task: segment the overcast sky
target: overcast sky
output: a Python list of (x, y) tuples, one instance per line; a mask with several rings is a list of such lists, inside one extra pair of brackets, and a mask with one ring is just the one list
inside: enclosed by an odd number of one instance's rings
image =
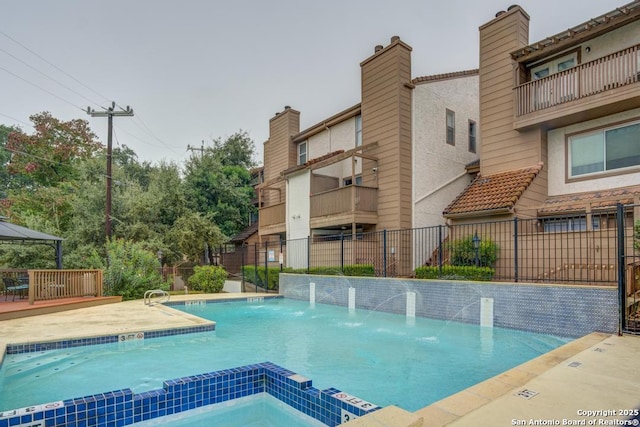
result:
[[(134, 108), (135, 117), (115, 117), (115, 144), (132, 147), (141, 160), (156, 162), (163, 159), (180, 163), (190, 155), (186, 146), (211, 145), (212, 138), (226, 138), (241, 129), (247, 131), (256, 144), (261, 162), (262, 145), (268, 136), (268, 120), (287, 104), (300, 111), (302, 130), (360, 101), (360, 62), (373, 54), (375, 44), (386, 45), (394, 34), (413, 47), (412, 73), (414, 77), (478, 68), (478, 27), (492, 19), (495, 13), (513, 4), (506, 0), (314, 0), (120, 0), (100, 1), (78, 0), (4, 0), (0, 16), (0, 124), (15, 125), (32, 134), (29, 116), (46, 110), (62, 120), (83, 118), (106, 145), (107, 118), (91, 118), (85, 111), (88, 106), (100, 111), (112, 102)], [(518, 3), (531, 15), (530, 42), (534, 42), (629, 3), (623, 0), (523, 0)]]

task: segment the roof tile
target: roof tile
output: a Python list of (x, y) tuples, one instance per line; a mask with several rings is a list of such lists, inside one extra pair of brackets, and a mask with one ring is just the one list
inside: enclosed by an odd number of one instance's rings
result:
[(453, 216), (469, 214), (480, 212), (494, 211), (498, 213), (506, 212), (514, 207), (517, 201), (544, 166), (540, 163), (534, 166), (502, 172), (485, 176), (479, 175), (473, 181), (443, 212), (443, 216)]

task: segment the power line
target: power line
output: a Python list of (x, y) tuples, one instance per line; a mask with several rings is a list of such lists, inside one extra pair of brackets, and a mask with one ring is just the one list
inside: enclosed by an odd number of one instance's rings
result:
[(46, 89), (34, 83), (29, 81), (22, 77), (10, 71), (5, 68), (0, 66), (0, 69), (17, 78), (39, 89), (60, 100), (70, 105), (83, 111), (84, 111), (82, 108), (65, 99)]
[(106, 101), (108, 101), (108, 98), (86, 85), (76, 78), (70, 74), (60, 68), (26, 46), (4, 32), (0, 30), (0, 34), (1, 34), (15, 43), (35, 56), (55, 69), (62, 73), (90, 91), (104, 99)]
[(21, 120), (5, 114), (1, 113), (0, 112), (0, 116), (2, 116), (14, 121), (25, 125), (33, 128), (33, 125), (29, 123), (25, 122)]
[(92, 103), (99, 106), (100, 104), (94, 100), (92, 100), (72, 88), (69, 87), (31, 65), (5, 50), (0, 48), (0, 51), (4, 52), (7, 55), (13, 58), (17, 61), (28, 67), (50, 80), (54, 82), (62, 87)]

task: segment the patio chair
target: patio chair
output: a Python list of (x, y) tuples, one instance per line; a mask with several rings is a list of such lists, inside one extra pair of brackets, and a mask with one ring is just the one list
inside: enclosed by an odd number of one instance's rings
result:
[(3, 277), (3, 281), (5, 290), (5, 302), (8, 298), (9, 294), (13, 295), (12, 301), (15, 301), (16, 294), (20, 294), (21, 299), (24, 294), (24, 290), (28, 289), (28, 285), (22, 285), (17, 282), (16, 279), (9, 277)]

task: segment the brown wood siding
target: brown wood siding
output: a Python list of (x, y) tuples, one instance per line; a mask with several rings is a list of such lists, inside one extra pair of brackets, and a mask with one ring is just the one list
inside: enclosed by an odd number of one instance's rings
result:
[[(378, 194), (378, 229), (410, 228), (411, 224), (411, 193), (412, 175), (411, 166), (411, 89), (405, 86), (411, 79), (411, 67), (410, 48), (400, 41), (394, 41), (385, 49), (362, 63), (362, 101), (361, 106), (363, 126), (363, 143), (378, 142), (375, 156), (379, 159), (377, 176)], [(370, 167), (366, 161), (364, 167)]]
[[(299, 133), (299, 112), (288, 107), (270, 120), (269, 135), (269, 139), (264, 145), (264, 178), (266, 183), (279, 177), (281, 172), (296, 164), (297, 162), (297, 147), (292, 141), (292, 136)], [(278, 190), (271, 189), (262, 191), (262, 197), (261, 201), (265, 207), (286, 201), (284, 181), (275, 185), (270, 186), (280, 189)]]
[[(513, 9), (480, 28), (480, 110), (481, 170), (481, 174), (488, 175), (510, 169), (530, 166), (543, 160), (541, 133), (536, 131), (520, 133), (513, 129), (514, 113), (514, 97), (513, 93), (515, 64), (510, 57), (510, 52), (528, 44), (528, 18), (519, 7)], [(534, 190), (524, 201), (537, 202), (541, 194), (546, 194), (546, 189), (538, 195)]]

